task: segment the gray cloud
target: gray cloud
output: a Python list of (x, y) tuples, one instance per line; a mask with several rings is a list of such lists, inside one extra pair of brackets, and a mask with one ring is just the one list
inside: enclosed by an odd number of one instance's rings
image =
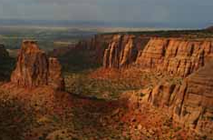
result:
[(66, 20), (73, 20), (94, 21), (117, 22), (125, 22), (148, 23), (155, 23), (176, 24), (191, 25), (189, 24), (200, 26), (209, 23), (213, 23), (213, 17), (212, 19), (213, 11), (213, 0), (130, 0), (66, 0), (0, 0), (0, 18), (5, 18), (10, 19), (14, 18), (19, 19), (33, 19)]

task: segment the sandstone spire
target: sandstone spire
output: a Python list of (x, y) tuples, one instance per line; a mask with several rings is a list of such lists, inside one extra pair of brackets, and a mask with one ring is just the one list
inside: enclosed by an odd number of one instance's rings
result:
[(54, 88), (62, 90), (64, 89), (64, 81), (61, 75), (61, 67), (57, 59), (55, 58), (48, 58), (44, 51), (40, 50), (38, 46), (36, 41), (28, 40), (26, 40), (22, 42), (22, 46), (19, 54), (17, 62), (16, 67), (11, 76), (11, 82), (19, 86), (27, 88), (33, 88), (45, 85), (48, 85)]

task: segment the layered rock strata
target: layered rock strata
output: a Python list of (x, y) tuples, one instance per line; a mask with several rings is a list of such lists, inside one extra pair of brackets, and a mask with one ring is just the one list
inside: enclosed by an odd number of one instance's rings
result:
[(187, 124), (193, 128), (198, 132), (202, 134), (211, 135), (209, 136), (213, 137), (213, 70), (212, 72), (213, 67), (213, 63), (212, 62), (207, 64), (207, 65), (188, 77), (181, 86), (177, 93), (177, 95), (173, 104), (172, 103), (173, 115), (173, 119), (183, 124)]
[(136, 63), (139, 67), (147, 69), (155, 70), (163, 72), (167, 71), (168, 72), (172, 75), (178, 76), (185, 77), (192, 73), (200, 68), (205, 65), (205, 63), (209, 56), (212, 56), (213, 52), (213, 40), (198, 40), (182, 39), (168, 38), (170, 39), (162, 38), (152, 38), (146, 46), (144, 50), (140, 51), (136, 61)]
[(44, 51), (40, 50), (38, 46), (36, 41), (35, 41), (25, 40), (27, 41), (23, 41), (21, 49), (18, 58), (17, 62), (16, 67), (11, 76), (11, 82), (19, 86), (27, 88), (34, 88), (40, 86), (48, 85), (53, 87), (54, 88), (62, 90), (64, 89), (64, 81), (61, 74), (61, 67), (57, 59), (55, 58), (48, 58)]
[(205, 65), (206, 60), (208, 60), (208, 57), (213, 55), (213, 40), (209, 39), (199, 39), (197, 40), (193, 39), (171, 38), (151, 38), (151, 39), (144, 37), (140, 37), (133, 35), (121, 35), (117, 34), (119, 35), (114, 35), (112, 40), (107, 49), (105, 50), (103, 58), (103, 68), (123, 68), (128, 67), (131, 65), (135, 65), (140, 68), (145, 69), (153, 70), (161, 72), (167, 72), (173, 75), (178, 76), (185, 77), (197, 70), (201, 67)]
[(130, 93), (126, 95), (129, 101), (128, 103), (129, 107), (133, 109), (140, 106), (140, 104), (149, 103), (154, 106), (158, 108), (164, 108), (173, 119), (173, 121), (193, 129), (202, 135), (205, 135), (209, 137), (213, 137), (213, 107), (213, 70), (212, 72), (213, 66), (213, 60), (203, 67), (188, 77), (182, 82), (171, 83), (165, 82), (167, 83), (161, 83), (153, 88), (149, 88), (138, 91), (139, 92)]
[(108, 47), (105, 51), (104, 54), (103, 63), (103, 67), (106, 68), (123, 68), (127, 67), (131, 64), (135, 62), (139, 50), (143, 49), (143, 48), (148, 41), (150, 39), (146, 38), (143, 38), (137, 37), (134, 35), (114, 35), (114, 36), (111, 42)]

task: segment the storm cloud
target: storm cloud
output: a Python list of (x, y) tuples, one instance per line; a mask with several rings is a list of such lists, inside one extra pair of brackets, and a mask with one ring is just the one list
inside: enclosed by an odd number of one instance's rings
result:
[(0, 0), (0, 19), (25, 19), (52, 20), (93, 21), (109, 22), (124, 23), (145, 23), (173, 25), (190, 26), (190, 25), (198, 27), (213, 23), (213, 0), (130, 0), (66, 0)]

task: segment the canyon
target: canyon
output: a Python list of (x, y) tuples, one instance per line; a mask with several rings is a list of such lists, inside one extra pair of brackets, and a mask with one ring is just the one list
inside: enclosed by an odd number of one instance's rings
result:
[[(213, 40), (210, 38), (195, 38), (179, 38), (147, 37), (131, 35), (124, 35), (116, 34), (111, 37), (111, 41), (108, 41), (108, 48), (105, 49), (103, 55), (102, 72), (112, 69), (116, 69), (122, 71), (134, 69), (141, 69), (143, 71), (155, 73), (157, 75), (168, 75), (175, 78), (179, 77), (182, 81), (178, 83), (174, 83), (167, 81), (159, 80), (159, 84), (153, 86), (153, 87), (139, 90), (139, 93), (143, 92), (144, 96), (138, 95), (137, 92), (130, 95), (134, 98), (133, 102), (137, 102), (143, 104), (144, 102), (149, 103), (159, 108), (163, 108), (169, 112), (174, 121), (191, 128), (200, 134), (208, 135), (212, 137), (213, 124), (212, 119), (213, 114), (212, 109), (213, 104), (212, 85), (212, 80), (213, 76), (211, 71), (213, 62)], [(133, 74), (136, 71), (132, 70)]]
[[(22, 132), (19, 131), (20, 123), (16, 124), (14, 133), (21, 134), (21, 139), (38, 139), (53, 140), (58, 138), (65, 139), (132, 139), (136, 140), (145, 139), (172, 139), (176, 140), (181, 139), (186, 139), (201, 140), (213, 138), (213, 109), (212, 111), (213, 103), (213, 38), (208, 38), (186, 37), (186, 35), (172, 35), (168, 37), (153, 35), (124, 34), (114, 33), (116, 34), (97, 35), (89, 39), (81, 41), (74, 46), (60, 49), (55, 49), (47, 54), (39, 48), (37, 42), (32, 40), (23, 40), (17, 60), (16, 66), (11, 75), (10, 81), (0, 86), (1, 96), (8, 95), (22, 104), (25, 116), (32, 116), (32, 121), (25, 117), (19, 122), (29, 123), (26, 128), (24, 126)], [(91, 69), (87, 77), (94, 80), (119, 79), (126, 82), (130, 81), (132, 85), (136, 80), (139, 84), (138, 88), (131, 91), (127, 90), (114, 99), (108, 99), (106, 94), (102, 99), (83, 97), (74, 93), (67, 92), (67, 87), (64, 79), (63, 69), (67, 74), (72, 67), (76, 70), (89, 68)], [(2, 128), (8, 137), (12, 129), (6, 130)], [(61, 67), (68, 66), (66, 70)]]
[[(147, 103), (158, 108), (160, 108), (169, 113), (173, 121), (185, 127), (188, 127), (200, 134), (212, 137), (213, 124), (212, 121), (213, 114), (212, 109), (213, 104), (212, 81), (213, 76), (211, 71), (213, 62), (213, 38), (174, 37), (158, 37), (138, 35), (128, 34), (116, 34), (112, 35), (100, 36), (102, 39), (107, 37), (109, 39), (105, 42), (109, 47), (100, 48), (100, 43), (95, 43), (90, 47), (90, 51), (100, 52), (92, 55), (102, 61), (102, 67), (98, 72), (94, 72), (93, 75), (100, 75), (97, 77), (104, 77), (104, 75), (109, 75), (115, 71), (119, 71), (118, 74), (124, 77), (127, 75), (132, 76), (139, 72), (143, 73), (147, 72), (160, 78), (153, 83), (151, 87), (143, 87), (139, 90), (134, 92), (126, 93), (122, 95), (130, 101), (130, 104), (142, 104)], [(170, 79), (166, 81), (164, 77), (170, 77)]]
[(141, 69), (145, 71), (152, 71), (159, 75), (165, 73), (174, 77), (182, 77), (183, 81), (181, 83), (175, 84), (171, 82), (160, 81), (160, 84), (154, 86), (135, 93), (130, 94), (130, 101), (136, 102), (136, 104), (142, 104), (146, 102), (150, 103), (154, 106), (164, 108), (169, 111), (174, 121), (196, 130), (198, 133), (212, 136), (213, 124), (212, 120), (213, 114), (212, 109), (213, 103), (212, 84), (213, 74), (212, 76), (213, 52), (213, 39), (196, 39), (174, 38), (163, 38), (159, 37), (151, 38), (146, 45), (138, 45), (142, 48), (139, 48), (135, 42), (136, 40), (134, 36), (124, 36), (116, 35), (105, 51), (103, 63), (103, 68), (111, 68), (124, 69), (128, 67), (130, 69), (134, 68)]

